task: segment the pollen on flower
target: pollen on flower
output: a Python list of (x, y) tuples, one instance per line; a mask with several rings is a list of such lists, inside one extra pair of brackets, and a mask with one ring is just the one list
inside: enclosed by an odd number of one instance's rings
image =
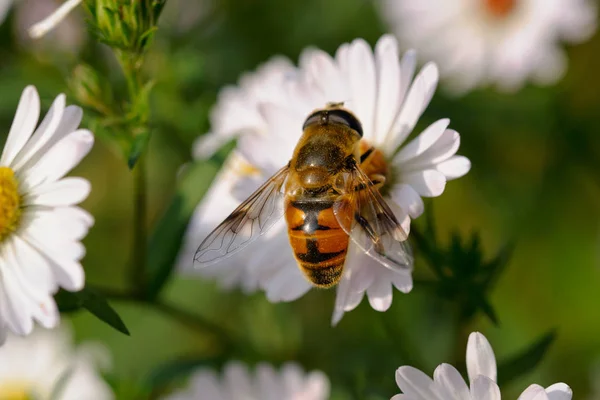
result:
[(505, 17), (515, 8), (517, 0), (484, 0), (484, 2), (488, 11), (489, 12), (496, 17)]
[(30, 390), (28, 388), (29, 385), (23, 382), (8, 382), (10, 383), (0, 385), (0, 392), (2, 395), (1, 399), (8, 400), (27, 400), (32, 399)]
[(17, 227), (21, 213), (20, 204), (20, 196), (18, 192), (18, 183), (14, 175), (14, 172), (9, 167), (0, 167), (0, 241), (2, 241), (6, 236), (14, 231)]
[(392, 185), (394, 177), (393, 174), (393, 169), (388, 167), (388, 162), (383, 153), (379, 149), (372, 147), (366, 140), (361, 140), (360, 144), (361, 164), (361, 169), (367, 176), (372, 177), (375, 175), (380, 175), (386, 178), (383, 186), (379, 187), (379, 191), (385, 196)]

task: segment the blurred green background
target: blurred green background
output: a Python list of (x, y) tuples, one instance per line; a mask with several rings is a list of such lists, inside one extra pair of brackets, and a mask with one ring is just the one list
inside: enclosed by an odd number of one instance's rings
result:
[[(526, 87), (514, 95), (480, 89), (456, 100), (439, 89), (419, 126), (447, 116), (463, 138), (460, 153), (471, 159), (473, 167), (467, 176), (448, 184), (444, 195), (429, 202), (425, 213), (433, 213), (441, 242), (446, 242), (453, 230), (469, 236), (473, 231), (481, 233), (486, 257), (491, 258), (510, 240), (517, 242), (514, 254), (490, 297), (501, 323), (496, 327), (482, 314), (466, 329), (483, 331), (492, 344), (499, 362), (518, 353), (553, 328), (558, 337), (536, 369), (502, 388), (505, 398), (515, 398), (531, 382), (547, 385), (563, 380), (573, 388), (576, 398), (586, 398), (590, 390), (593, 365), (600, 361), (600, 74), (600, 35), (583, 44), (568, 48), (569, 68), (564, 80), (552, 87)], [(161, 385), (154, 394), (185, 381), (185, 373), (163, 367), (181, 360), (210, 361), (217, 365), (226, 357), (251, 363), (262, 360), (276, 364), (295, 359), (306, 369), (320, 369), (330, 377), (336, 398), (387, 399), (398, 391), (393, 377), (397, 366), (413, 364), (430, 375), (438, 364), (464, 358), (466, 342), (453, 325), (452, 304), (438, 299), (419, 283), (408, 296), (395, 291), (392, 308), (384, 314), (372, 310), (365, 301), (334, 328), (330, 327), (335, 291), (314, 291), (290, 304), (269, 304), (261, 292), (248, 297), (239, 292), (221, 292), (213, 283), (173, 277), (161, 297), (229, 331), (239, 346), (226, 353), (211, 328), (195, 329), (166, 313), (139, 303), (112, 301), (131, 332), (130, 338), (115, 331), (84, 311), (64, 316), (74, 324), (77, 341), (98, 340), (108, 345), (115, 363), (110, 378), (121, 398), (134, 397), (160, 369)], [(147, 62), (147, 74), (158, 81), (152, 96), (152, 123), (154, 130), (148, 154), (150, 203), (148, 229), (162, 216), (175, 190), (175, 175), (182, 164), (189, 162), (192, 140), (209, 129), (208, 113), (221, 87), (236, 82), (242, 72), (251, 70), (275, 54), (283, 54), (295, 61), (303, 48), (312, 44), (332, 53), (342, 43), (362, 36), (372, 45), (386, 30), (372, 2), (364, 0), (242, 0), (186, 1), (169, 0)], [(100, 139), (90, 154), (72, 174), (89, 178), (94, 190), (83, 206), (95, 216), (97, 222), (85, 240), (87, 255), (84, 261), (88, 284), (125, 288), (132, 241), (132, 177), (123, 160)], [(7, 133), (22, 89), (28, 84), (37, 85), (45, 110), (58, 93), (67, 91), (66, 79), (80, 60), (102, 68), (119, 81), (117, 64), (111, 61), (109, 51), (89, 38), (82, 40), (78, 51), (55, 43), (50, 46), (23, 39), (23, 13), (41, 0), (17, 3), (0, 29), (0, 117), (2, 142)], [(86, 35), (82, 12), (68, 20), (82, 35)], [(430, 277), (428, 266), (419, 259), (414, 276)], [(415, 222), (422, 227), (425, 216)]]

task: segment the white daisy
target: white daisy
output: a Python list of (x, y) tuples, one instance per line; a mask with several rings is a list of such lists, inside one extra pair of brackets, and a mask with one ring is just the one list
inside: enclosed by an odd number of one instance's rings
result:
[(84, 287), (84, 272), (80, 262), (86, 251), (80, 241), (85, 236), (93, 222), (92, 216), (75, 205), (84, 200), (90, 192), (90, 185), (87, 180), (75, 177), (64, 177), (91, 149), (94, 139), (90, 130), (76, 130), (82, 118), (81, 108), (74, 106), (65, 107), (65, 96), (61, 94), (56, 98), (47, 114), (36, 129), (40, 111), (40, 101), (37, 91), (32, 85), (24, 90), (0, 160), (0, 259), (0, 335), (3, 341), (7, 329), (20, 335), (30, 334), (34, 319), (47, 328), (56, 326), (59, 320), (59, 314), (52, 295), (61, 287), (70, 291), (78, 291)]
[[(196, 145), (226, 141), (235, 134), (239, 139), (234, 157), (242, 160), (247, 166), (237, 171), (223, 172), (214, 185), (222, 190), (217, 200), (207, 196), (193, 220), (192, 228), (200, 226), (203, 233), (215, 227), (212, 221), (222, 219), (289, 160), (300, 136), (303, 122), (310, 112), (330, 102), (342, 102), (362, 121), (364, 142), (376, 147), (388, 169), (386, 185), (382, 189), (388, 203), (408, 233), (411, 218), (416, 218), (424, 212), (421, 196), (432, 197), (442, 194), (446, 181), (466, 174), (470, 168), (469, 160), (455, 154), (459, 146), (459, 134), (448, 128), (449, 120), (442, 119), (428, 127), (411, 142), (403, 145), (433, 96), (438, 80), (437, 67), (428, 63), (413, 80), (415, 69), (415, 53), (407, 52), (400, 60), (395, 38), (386, 35), (379, 40), (373, 53), (365, 41), (360, 39), (340, 47), (334, 58), (315, 48), (302, 53), (299, 69), (275, 68), (269, 89), (260, 93), (260, 98), (251, 90), (237, 89), (236, 97), (223, 96), (217, 109), (228, 111), (213, 114), (213, 128), (226, 125), (225, 120), (248, 116), (240, 127), (214, 131)], [(254, 276), (258, 286), (265, 290), (271, 301), (287, 301), (296, 299), (308, 291), (310, 286), (296, 265), (289, 244), (284, 222), (280, 221), (263, 237), (234, 258), (200, 271), (230, 282), (232, 269), (237, 268), (239, 278)], [(337, 323), (346, 311), (354, 309), (360, 302), (366, 292), (372, 307), (379, 311), (388, 310), (392, 300), (392, 286), (405, 293), (412, 289), (411, 272), (394, 272), (380, 265), (351, 243), (343, 275), (338, 287), (333, 323)], [(256, 83), (267, 80), (265, 76), (256, 77)], [(207, 151), (200, 149), (196, 154), (205, 155)], [(237, 201), (223, 200), (232, 195)], [(188, 255), (194, 250), (187, 246)]]
[(201, 370), (192, 377), (189, 387), (185, 390), (167, 397), (166, 400), (199, 400), (203, 399), (218, 400), (325, 400), (329, 398), (329, 381), (323, 373), (316, 371), (305, 374), (298, 365), (291, 363), (283, 365), (280, 372), (276, 371), (272, 366), (263, 363), (257, 366), (254, 374), (250, 374), (247, 367), (237, 362), (231, 362), (225, 366), (221, 380), (211, 370)]
[(5, 399), (69, 400), (87, 399), (92, 400), (110, 400), (115, 398), (109, 387), (102, 379), (98, 372), (98, 368), (105, 369), (110, 365), (110, 359), (105, 348), (95, 343), (84, 344), (77, 349), (73, 349), (71, 336), (68, 329), (62, 328), (52, 330), (36, 329), (31, 335), (25, 338), (10, 335), (6, 343), (0, 350), (0, 398)]
[(560, 46), (560, 41), (579, 43), (589, 38), (596, 30), (597, 10), (593, 0), (457, 0), (450, 2), (446, 0), (380, 0), (383, 15), (404, 46), (418, 48), (426, 57), (439, 63), (442, 75), (449, 78), (450, 87), (457, 92), (465, 92), (477, 86), (493, 84), (504, 90), (517, 90), (529, 79), (539, 84), (551, 84), (561, 78), (567, 68), (567, 56)]
[[(501, 400), (500, 390), (496, 382), (497, 373), (495, 355), (487, 339), (480, 332), (474, 332), (469, 336), (466, 355), (466, 362), (470, 385), (466, 383), (456, 368), (448, 364), (441, 364), (436, 368), (433, 379), (429, 378), (426, 374), (410, 366), (401, 366), (396, 372), (396, 381), (403, 394), (394, 395), (391, 400)], [(538, 385), (532, 384), (520, 395), (519, 400), (570, 400), (572, 396), (572, 390), (565, 383), (557, 383), (545, 389)]]

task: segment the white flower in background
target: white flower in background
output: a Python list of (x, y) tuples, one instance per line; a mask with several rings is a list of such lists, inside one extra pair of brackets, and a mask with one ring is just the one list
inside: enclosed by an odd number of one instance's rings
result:
[(36, 23), (49, 15), (53, 15), (60, 8), (58, 3), (54, 0), (20, 0), (16, 3), (15, 12), (14, 25), (17, 39), (27, 48), (41, 52), (56, 51), (76, 53), (80, 50), (86, 40), (86, 28), (81, 14), (74, 12), (65, 15), (63, 21), (52, 31), (44, 34), (42, 38), (37, 37), (31, 38), (29, 30)]
[(61, 6), (55, 9), (47, 16), (42, 20), (33, 25), (29, 29), (29, 35), (33, 38), (39, 38), (44, 36), (64, 20), (83, 0), (66, 0)]
[(567, 57), (560, 45), (561, 41), (579, 43), (589, 38), (596, 30), (597, 9), (592, 0), (380, 0), (382, 15), (387, 20), (403, 46), (418, 48), (426, 58), (438, 62), (442, 76), (448, 78), (449, 87), (458, 93), (465, 92), (481, 85), (494, 84), (504, 90), (517, 90), (529, 79), (539, 84), (552, 84), (562, 77), (567, 67)]
[(55, 100), (40, 125), (36, 128), (40, 112), (40, 101), (37, 91), (32, 85), (24, 90), (0, 160), (0, 336), (3, 342), (7, 328), (18, 335), (27, 335), (33, 330), (33, 319), (48, 328), (56, 326), (59, 320), (59, 314), (52, 295), (61, 287), (73, 292), (84, 288), (84, 272), (80, 262), (86, 251), (80, 241), (94, 222), (91, 215), (75, 205), (84, 200), (90, 192), (90, 185), (87, 180), (75, 177), (64, 177), (91, 149), (94, 139), (90, 130), (76, 130), (82, 118), (81, 108), (74, 106), (65, 107), (65, 96), (61, 94)]
[(225, 366), (221, 380), (211, 370), (201, 370), (192, 377), (189, 387), (185, 390), (169, 396), (164, 400), (306, 400), (325, 400), (329, 398), (329, 380), (323, 373), (315, 371), (305, 374), (298, 365), (291, 363), (285, 364), (279, 373), (269, 365), (263, 363), (257, 366), (253, 375), (249, 372), (247, 367), (237, 362), (231, 362)]
[[(433, 380), (420, 370), (407, 366), (401, 366), (396, 372), (396, 381), (403, 394), (394, 395), (391, 400), (501, 400), (500, 390), (496, 382), (497, 370), (495, 356), (491, 346), (486, 338), (480, 332), (474, 332), (469, 336), (466, 355), (466, 362), (470, 386), (466, 383), (456, 368), (448, 364), (441, 364), (436, 368)], [(572, 390), (565, 383), (557, 383), (545, 389), (538, 385), (532, 384), (520, 395), (519, 400), (570, 400), (572, 396)]]
[[(330, 102), (342, 102), (363, 122), (363, 139), (382, 153), (391, 172), (383, 189), (386, 199), (408, 232), (411, 219), (423, 214), (422, 196), (435, 197), (442, 193), (447, 181), (465, 175), (470, 169), (469, 159), (455, 154), (459, 146), (460, 134), (448, 128), (449, 121), (445, 119), (435, 122), (408, 144), (404, 144), (432, 97), (438, 81), (437, 67), (429, 63), (415, 76), (415, 53), (407, 52), (400, 60), (395, 38), (387, 35), (378, 40), (374, 53), (362, 39), (340, 46), (334, 58), (315, 48), (302, 53), (299, 69), (292, 69), (287, 62), (278, 60), (262, 67), (259, 74), (245, 77), (246, 85), (234, 89), (227, 88), (212, 116), (213, 131), (196, 144), (195, 155), (206, 156), (218, 146), (235, 136), (240, 138), (232, 161), (228, 163), (192, 220), (182, 258), (184, 270), (192, 267), (192, 256), (201, 240), (242, 201), (289, 160), (302, 132), (302, 124), (311, 111)], [(298, 268), (291, 251), (284, 221), (280, 221), (267, 234), (232, 258), (197, 271), (205, 276), (216, 277), (228, 286), (241, 284), (251, 291), (255, 286), (264, 289), (270, 301), (291, 301), (305, 294), (311, 287)], [(361, 301), (366, 291), (371, 307), (379, 311), (386, 311), (392, 303), (392, 286), (405, 293), (412, 289), (411, 272), (394, 272), (377, 263), (351, 242), (342, 278), (338, 287), (333, 322), (337, 323), (346, 311), (354, 309)]]
[(97, 368), (106, 369), (110, 366), (110, 358), (105, 348), (95, 343), (82, 344), (78, 349), (72, 349), (72, 340), (69, 330), (62, 328), (51, 330), (37, 329), (29, 336), (25, 338), (10, 335), (6, 343), (0, 350), (0, 399), (73, 400), (110, 400), (115, 398), (109, 386), (102, 380)]
[(2, 24), (6, 18), (7, 15), (12, 5), (13, 1), (14, 0), (0, 0), (0, 24)]

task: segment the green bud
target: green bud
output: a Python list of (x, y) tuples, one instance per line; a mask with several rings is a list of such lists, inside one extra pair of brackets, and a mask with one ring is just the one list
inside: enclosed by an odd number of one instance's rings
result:
[(158, 19), (167, 0), (86, 0), (85, 5), (91, 17), (90, 21), (94, 31), (100, 40), (112, 47), (131, 53), (141, 54), (148, 46), (157, 28)]
[(80, 64), (76, 66), (67, 82), (70, 90), (76, 99), (82, 105), (94, 109), (100, 113), (105, 115), (110, 114), (110, 108), (107, 104), (111, 104), (112, 94), (110, 88), (106, 80), (101, 78), (97, 72), (90, 66), (86, 64)]

